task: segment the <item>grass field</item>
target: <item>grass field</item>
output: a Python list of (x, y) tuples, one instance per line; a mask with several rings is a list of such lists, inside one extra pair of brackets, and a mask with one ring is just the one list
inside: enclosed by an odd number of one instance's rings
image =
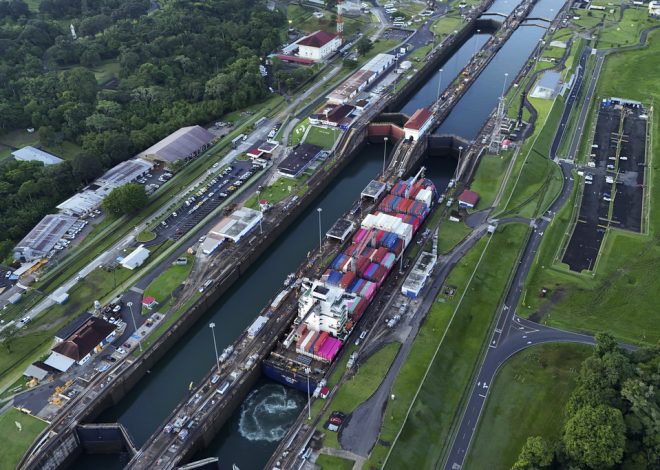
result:
[(480, 198), (476, 208), (478, 210), (482, 210), (491, 206), (494, 201), (511, 158), (513, 150), (502, 151), (499, 156), (495, 155), (485, 154), (481, 159), (478, 165), (477, 171), (471, 184), (470, 189), (480, 194)]
[(490, 387), (490, 393), (475, 436), (470, 449), (465, 467), (477, 469), (494, 468), (501, 469), (510, 468), (517, 458), (520, 450), (527, 437), (540, 435), (552, 442), (559, 437), (564, 418), (563, 409), (571, 393), (582, 362), (591, 354), (591, 347), (585, 345), (567, 344), (548, 344), (534, 347), (519, 353), (508, 361), (499, 371), (494, 382)]
[(459, 17), (447, 16), (440, 18), (434, 22), (430, 29), (436, 36), (438, 40), (442, 40), (446, 36), (456, 30), (460, 30), (464, 27), (465, 23), (463, 19)]
[(258, 206), (258, 200), (263, 199), (267, 200), (272, 205), (276, 204), (292, 194), (296, 194), (306, 187), (307, 176), (303, 174), (300, 177), (293, 179), (285, 177), (281, 177), (270, 186), (268, 186), (262, 190), (258, 197), (256, 194), (247, 199), (244, 206), (256, 209)]
[(639, 41), (641, 31), (653, 25), (657, 24), (657, 20), (650, 18), (648, 14), (648, 10), (645, 6), (640, 8), (633, 7), (628, 8), (624, 11), (622, 20), (601, 30), (598, 40), (597, 47), (602, 48), (612, 48), (635, 44)]
[[(530, 315), (541, 310), (542, 321), (553, 326), (588, 332), (607, 330), (623, 341), (653, 344), (660, 340), (660, 312), (655, 307), (660, 301), (660, 292), (657, 288), (658, 279), (657, 268), (660, 263), (660, 248), (657, 242), (660, 226), (658, 207), (660, 200), (659, 146), (654, 142), (650, 178), (647, 186), (650, 193), (650, 220), (648, 236), (617, 230), (610, 230), (605, 238), (595, 273), (587, 276), (570, 273), (560, 266), (549, 267), (547, 263), (555, 257), (558, 241), (566, 231), (566, 224), (558, 223), (548, 234), (555, 242), (542, 244), (535, 270), (531, 273), (524, 305)], [(649, 36), (650, 45), (643, 49), (619, 53), (608, 57), (603, 67), (595, 96), (621, 96), (646, 102), (660, 99), (660, 62), (656, 60), (660, 53), (660, 34), (656, 31)], [(552, 292), (548, 299), (538, 299), (535, 293), (541, 286), (549, 288)], [(652, 129), (654, 137), (660, 134), (660, 120), (654, 115)]]
[[(307, 8), (297, 4), (291, 3), (288, 5), (287, 16), (291, 27), (309, 33), (319, 30), (335, 33), (336, 29), (336, 24), (332, 19), (334, 13), (328, 10)], [(350, 36), (364, 27), (368, 24), (367, 18), (363, 15), (358, 18), (344, 18), (344, 35)], [(322, 18), (317, 18), (312, 14), (317, 11), (321, 11), (324, 15)]]
[[(344, 382), (332, 399), (331, 405), (318, 426), (319, 430), (326, 433), (323, 446), (338, 448), (337, 434), (322, 429), (332, 411), (342, 411), (348, 415), (359, 405), (366, 400), (375, 392), (385, 376), (400, 347), (400, 343), (390, 343), (375, 353), (363, 364), (359, 368), (356, 374), (350, 379)], [(346, 353), (345, 358), (349, 358)]]
[[(16, 467), (24, 453), (41, 431), (46, 428), (47, 423), (39, 419), (21, 412), (13, 408), (0, 415), (0, 434), (3, 438), (2, 449), (0, 452), (0, 468), (5, 469), (12, 469)], [(21, 429), (20, 432), (16, 423), (20, 424)]]
[(120, 69), (120, 65), (118, 61), (107, 61), (93, 68), (94, 75), (97, 81), (101, 85), (118, 76)]
[(330, 150), (334, 144), (335, 140), (341, 135), (342, 131), (336, 128), (334, 129), (326, 128), (315, 126), (311, 126), (304, 143), (316, 145), (326, 150)]
[[(185, 265), (173, 265), (169, 267), (148, 285), (144, 293), (144, 297), (153, 296), (160, 304), (159, 309), (165, 313), (166, 307), (172, 299), (173, 292), (186, 280), (193, 267), (194, 257), (189, 255), (183, 255), (189, 262)], [(146, 313), (151, 312), (145, 309)]]
[(321, 454), (317, 459), (315, 463), (320, 466), (322, 470), (352, 470), (354, 463), (353, 461), (337, 457)]
[(441, 253), (446, 253), (449, 251), (467, 236), (472, 231), (463, 221), (455, 222), (450, 221), (447, 219), (441, 224), (438, 236), (438, 251)]
[(145, 230), (145, 231), (140, 232), (136, 237), (136, 241), (140, 243), (148, 242), (153, 240), (156, 238), (156, 234), (154, 232)]

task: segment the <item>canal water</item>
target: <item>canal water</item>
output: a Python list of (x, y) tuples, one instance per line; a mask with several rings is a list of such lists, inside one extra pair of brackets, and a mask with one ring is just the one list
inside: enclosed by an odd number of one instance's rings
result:
[[(218, 347), (222, 348), (231, 343), (253, 320), (269, 299), (282, 288), (282, 282), (288, 273), (294, 271), (309, 251), (315, 248), (318, 242), (318, 219), (316, 208), (322, 207), (322, 221), (324, 232), (343, 213), (350, 208), (366, 184), (382, 170), (383, 146), (367, 145), (330, 186), (250, 270), (218, 302), (131, 391), (118, 405), (106, 411), (97, 421), (104, 422), (121, 422), (128, 429), (138, 447), (163, 424), (171, 409), (188, 394), (188, 383), (198, 382), (213, 365), (214, 357), (212, 337), (208, 324), (215, 321)], [(211, 444), (196, 457), (219, 456), (221, 469), (230, 468), (235, 463), (241, 468), (261, 468), (274, 450), (278, 442), (305, 404), (305, 396), (263, 378), (258, 383)], [(501, 91), (502, 81), (494, 79), (507, 73), (515, 75), (544, 32), (540, 27), (523, 27), (516, 32), (449, 116), (441, 128), (441, 133), (452, 133), (472, 138), (492, 110)], [(442, 90), (456, 76), (462, 67), (489, 36), (481, 33), (472, 37), (443, 65)], [(445, 188), (455, 169), (456, 161), (446, 158), (430, 158), (425, 161), (428, 177), (434, 180), (440, 191)], [(436, 73), (401, 109), (407, 113), (431, 103), (437, 94), (438, 78)], [(98, 456), (84, 455), (76, 463), (75, 468), (100, 470), (121, 468), (124, 463), (116, 456)], [(548, 17), (562, 6), (563, 0), (540, 0), (532, 15)], [(497, 0), (489, 11), (509, 12), (517, 4), (512, 0)]]
[[(474, 139), (490, 114), (496, 106), (504, 85), (508, 88), (513, 80), (543, 36), (546, 30), (537, 26), (521, 26), (512, 35), (466, 93), (435, 133), (440, 134), (454, 134), (469, 140)], [(540, 0), (535, 6), (529, 16), (553, 19), (564, 4), (564, 0)], [(497, 11), (495, 3), (489, 11)], [(508, 72), (507, 82), (505, 85), (505, 76)]]

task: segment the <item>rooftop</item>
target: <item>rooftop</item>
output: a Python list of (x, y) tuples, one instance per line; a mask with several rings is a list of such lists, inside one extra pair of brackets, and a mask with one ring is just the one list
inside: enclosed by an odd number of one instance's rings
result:
[(362, 192), (360, 196), (366, 197), (370, 197), (376, 199), (385, 191), (386, 185), (385, 183), (376, 180), (372, 180)]
[(139, 158), (137, 159), (131, 159), (120, 163), (109, 170), (107, 172), (97, 179), (96, 184), (107, 186), (110, 190), (128, 183), (134, 180), (139, 176), (147, 172), (152, 169), (154, 165), (150, 162)]
[(461, 202), (466, 203), (474, 206), (478, 203), (479, 199), (479, 194), (473, 191), (466, 189), (461, 193), (461, 194), (458, 199), (460, 203)]
[(78, 219), (62, 214), (49, 214), (44, 217), (17, 245), (18, 249), (29, 249), (45, 253), (51, 250), (56, 243)]
[(72, 334), (77, 330), (92, 316), (90, 312), (85, 312), (70, 322), (59, 330), (57, 332), (54, 337), (64, 340)]
[(432, 116), (431, 112), (425, 108), (421, 108), (416, 111), (409, 120), (405, 123), (404, 128), (416, 130), (420, 130), (423, 126)]
[(278, 168), (278, 171), (286, 176), (295, 177), (302, 173), (305, 169), (313, 160), (317, 158), (322, 151), (321, 147), (311, 144), (303, 143), (294, 149), (290, 153), (280, 164)]
[(330, 42), (338, 36), (338, 35), (322, 31), (317, 31), (297, 41), (297, 44), (300, 45), (309, 47), (320, 48)]
[(190, 126), (182, 128), (171, 134), (139, 154), (138, 157), (147, 157), (172, 163), (190, 156), (215, 139), (215, 135), (200, 126)]
[(63, 355), (71, 359), (78, 361), (82, 359), (86, 356), (109, 335), (118, 327), (98, 317), (91, 317), (81, 325), (81, 326), (62, 342), (53, 348), (53, 351)]
[(51, 154), (31, 146), (27, 146), (15, 151), (11, 153), (17, 161), (39, 161), (47, 165), (53, 165), (61, 163), (63, 160)]

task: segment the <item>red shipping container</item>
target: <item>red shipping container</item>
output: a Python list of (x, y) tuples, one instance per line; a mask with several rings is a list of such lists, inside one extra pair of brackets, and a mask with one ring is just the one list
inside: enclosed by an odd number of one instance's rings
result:
[(340, 287), (344, 288), (345, 289), (351, 284), (356, 277), (356, 274), (352, 272), (348, 272), (343, 276), (339, 283)]
[(316, 354), (322, 346), (324, 342), (325, 342), (329, 335), (327, 332), (323, 331), (314, 345), (314, 353)]

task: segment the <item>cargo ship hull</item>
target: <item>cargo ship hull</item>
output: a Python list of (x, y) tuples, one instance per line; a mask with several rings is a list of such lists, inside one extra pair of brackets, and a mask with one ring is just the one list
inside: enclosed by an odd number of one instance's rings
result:
[(304, 393), (313, 393), (319, 384), (316, 380), (305, 374), (296, 372), (267, 360), (262, 362), (262, 372), (267, 378)]

